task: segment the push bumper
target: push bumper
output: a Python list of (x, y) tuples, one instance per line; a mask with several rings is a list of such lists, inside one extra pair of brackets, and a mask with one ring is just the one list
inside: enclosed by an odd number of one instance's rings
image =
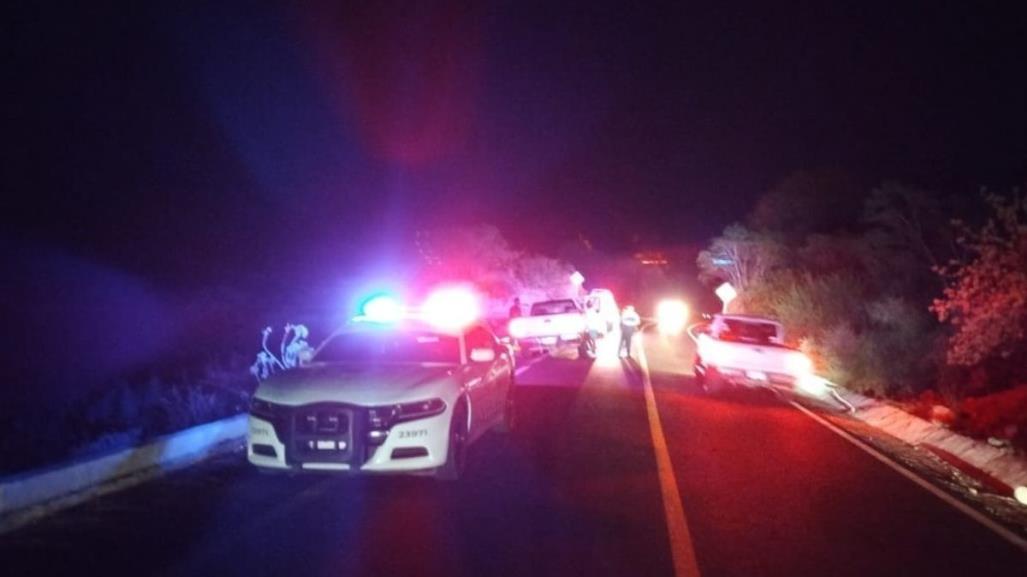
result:
[[(285, 472), (335, 472), (353, 474), (372, 473), (430, 473), (445, 463), (447, 457), (451, 408), (436, 416), (393, 425), (387, 432), (373, 432), (367, 427), (366, 408), (339, 405), (288, 408), (275, 416), (250, 414), (247, 439), (247, 459), (253, 465), (265, 470)], [(318, 427), (322, 418), (328, 418), (336, 427)]]

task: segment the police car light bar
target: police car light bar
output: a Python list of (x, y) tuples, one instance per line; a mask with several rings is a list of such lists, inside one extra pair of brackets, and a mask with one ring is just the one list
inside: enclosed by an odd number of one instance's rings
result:
[(429, 295), (422, 308), (423, 318), (429, 323), (444, 330), (458, 330), (463, 328), (477, 320), (481, 313), (479, 300), (475, 293), (468, 288), (461, 286), (452, 286), (438, 289)]
[(376, 295), (365, 301), (361, 307), (361, 315), (356, 318), (356, 320), (376, 323), (392, 323), (400, 321), (403, 317), (405, 313), (404, 308), (396, 299), (388, 295)]

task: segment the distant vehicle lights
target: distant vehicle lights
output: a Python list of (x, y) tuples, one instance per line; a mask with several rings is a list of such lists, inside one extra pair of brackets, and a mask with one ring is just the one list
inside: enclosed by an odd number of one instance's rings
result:
[(667, 299), (659, 302), (656, 308), (656, 314), (659, 333), (667, 335), (678, 335), (684, 330), (688, 322), (690, 313), (688, 305), (684, 301), (676, 299)]

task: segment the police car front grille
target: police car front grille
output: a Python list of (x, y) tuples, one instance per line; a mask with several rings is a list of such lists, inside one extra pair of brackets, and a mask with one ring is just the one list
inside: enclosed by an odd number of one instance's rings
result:
[(332, 463), (349, 462), (354, 454), (354, 410), (351, 406), (334, 404), (319, 404), (296, 408), (292, 416), (292, 427), (290, 443), (290, 461)]
[(296, 421), (296, 431), (301, 434), (326, 434), (333, 435), (342, 432), (347, 432), (349, 428), (350, 414), (348, 410), (335, 408), (327, 408), (300, 412)]

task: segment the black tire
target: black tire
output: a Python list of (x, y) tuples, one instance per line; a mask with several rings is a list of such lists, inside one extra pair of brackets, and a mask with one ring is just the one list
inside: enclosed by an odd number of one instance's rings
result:
[(517, 418), (516, 403), (514, 399), (514, 394), (515, 382), (511, 375), (507, 396), (505, 401), (503, 418), (494, 430), (499, 433), (507, 434), (513, 432), (517, 426)]
[(703, 392), (708, 395), (715, 395), (721, 392), (725, 387), (726, 383), (721, 375), (719, 375), (715, 369), (707, 367), (704, 375), (701, 380), (701, 384)]
[(468, 428), (467, 423), (467, 410), (465, 402), (461, 399), (456, 405), (451, 421), (446, 463), (437, 470), (435, 477), (441, 481), (451, 482), (459, 480), (463, 474), (466, 466)]
[(596, 359), (596, 342), (589, 336), (584, 336), (578, 350), (579, 359)]

